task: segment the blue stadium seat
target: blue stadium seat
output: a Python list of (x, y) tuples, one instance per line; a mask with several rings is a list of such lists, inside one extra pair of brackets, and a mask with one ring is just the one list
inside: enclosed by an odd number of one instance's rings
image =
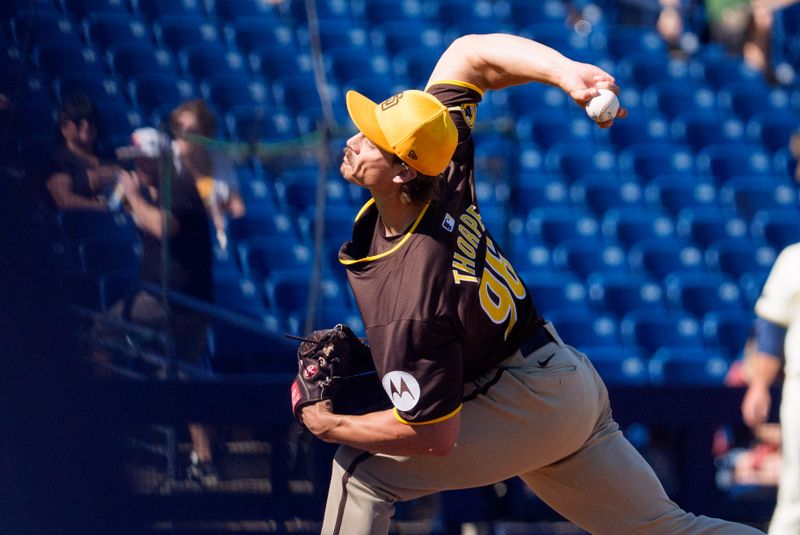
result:
[(134, 12), (138, 12), (146, 19), (152, 21), (164, 16), (193, 16), (199, 19), (203, 19), (205, 15), (203, 8), (203, 3), (199, 0), (131, 0), (132, 5)]
[(539, 2), (531, 2), (527, 0), (511, 0), (508, 17), (508, 21), (514, 24), (519, 28), (535, 23), (548, 22), (565, 24), (568, 12), (565, 3), (559, 0), (546, 0)]
[(615, 173), (615, 154), (609, 150), (589, 145), (583, 145), (572, 143), (559, 143), (551, 146), (545, 154), (545, 167), (548, 172), (561, 174), (571, 183), (581, 176), (588, 174), (600, 174), (611, 175)]
[(740, 292), (736, 283), (723, 274), (719, 273), (672, 273), (666, 277), (664, 283), (666, 291), (667, 302), (670, 308), (676, 311), (684, 311), (692, 314), (697, 318), (702, 318), (706, 313), (716, 311), (742, 309), (742, 304)]
[(705, 82), (714, 89), (721, 89), (735, 83), (752, 82), (761, 80), (763, 77), (759, 72), (751, 68), (740, 58), (734, 58), (727, 55), (717, 57), (709, 56), (698, 62), (696, 62), (689, 67), (693, 69), (698, 68), (702, 71)]
[(237, 106), (261, 107), (268, 113), (270, 106), (270, 94), (266, 85), (258, 81), (253, 81), (242, 75), (230, 75), (220, 74), (207, 77), (200, 85), (204, 99), (223, 114)]
[(759, 146), (735, 143), (737, 144), (712, 144), (705, 147), (698, 152), (695, 161), (697, 170), (699, 174), (713, 177), (717, 185), (720, 185), (729, 179), (736, 176), (764, 176), (770, 174), (770, 159), (768, 154)]
[(47, 11), (48, 12), (21, 13), (11, 19), (11, 28), (14, 41), (20, 45), (27, 43), (35, 44), (47, 42), (54, 42), (76, 44), (80, 44), (80, 33), (78, 27), (71, 21), (69, 17), (57, 12)]
[(511, 33), (512, 27), (503, 21), (483, 19), (484, 20), (472, 20), (464, 21), (443, 27), (443, 39), (445, 43), (451, 42), (464, 35), (475, 34), (479, 34), (502, 33), (506, 34)]
[(662, 279), (671, 273), (698, 272), (704, 272), (703, 255), (699, 249), (681, 240), (674, 238), (657, 238), (655, 239), (647, 239), (634, 243), (630, 249), (627, 257), (631, 270), (639, 275), (651, 277), (655, 279)]
[[(494, 237), (500, 237), (503, 241), (501, 245), (505, 255), (518, 272), (526, 272), (531, 273), (539, 271), (549, 272), (553, 270), (551, 259), (551, 250), (547, 245), (537, 240), (530, 238), (524, 231), (515, 233), (511, 230), (505, 238), (492, 229), (500, 229), (488, 220)], [(525, 228), (523, 223), (516, 218), (516, 224), (509, 221), (509, 227)]]
[(528, 173), (521, 174), (516, 182), (511, 188), (510, 200), (512, 212), (523, 215), (535, 208), (545, 208), (559, 206), (567, 206), (569, 202), (569, 191), (562, 180), (542, 173)]
[(128, 43), (120, 43), (110, 47), (107, 54), (112, 72), (117, 75), (127, 78), (137, 77), (146, 74), (160, 74), (177, 75), (177, 67), (170, 52), (166, 49), (142, 47)]
[(594, 347), (587, 355), (592, 364), (605, 383), (610, 386), (646, 386), (649, 382), (648, 364), (645, 358), (629, 348), (610, 348)]
[(265, 19), (265, 26), (267, 26), (267, 21), (280, 19), (280, 15), (277, 4), (270, 2), (266, 2), (259, 0), (210, 0), (207, 5), (211, 14), (221, 21), (225, 22), (232, 21), (239, 17), (259, 17)]
[(738, 310), (708, 312), (702, 319), (702, 331), (705, 345), (720, 351), (731, 361), (735, 359), (742, 354), (745, 344), (751, 333), (755, 317), (752, 311)]
[(671, 60), (667, 55), (657, 52), (637, 50), (627, 55), (618, 62), (615, 76), (620, 80), (626, 81), (643, 90), (652, 85), (668, 80), (677, 80), (684, 81), (689, 75), (686, 62), (678, 60)]
[(641, 116), (630, 116), (623, 120), (615, 122), (613, 128), (607, 129), (607, 133), (609, 141), (617, 150), (621, 150), (638, 143), (660, 143), (669, 142), (669, 127), (667, 122), (661, 117), (646, 118)]
[(776, 251), (770, 246), (759, 246), (746, 236), (733, 239), (725, 239), (711, 243), (705, 251), (705, 262), (709, 269), (721, 272), (737, 280), (745, 273), (753, 271), (770, 269), (776, 257)]
[[(517, 167), (521, 173), (544, 174), (544, 158), (542, 149), (536, 144), (529, 140), (521, 140), (518, 144), (518, 158)], [(562, 177), (555, 177), (559, 180), (565, 183)]]
[(693, 156), (687, 147), (665, 143), (637, 143), (621, 151), (618, 156), (618, 165), (621, 172), (639, 176), (644, 181), (648, 181), (657, 175), (668, 174), (681, 174), (692, 173), (694, 169)]
[[(351, 206), (344, 204), (326, 204), (324, 216), (324, 238), (327, 242), (338, 243), (340, 244), (347, 240), (351, 239), (353, 226), (357, 209)], [(299, 224), (304, 235), (308, 236), (313, 239), (317, 217), (316, 211), (314, 206), (309, 206), (299, 215)], [(338, 269), (338, 262), (332, 266)]]
[(717, 206), (701, 206), (699, 207), (688, 207), (679, 212), (676, 225), (678, 236), (691, 241), (703, 248), (707, 248), (711, 243), (722, 239), (737, 238), (747, 235), (747, 224), (738, 217), (729, 217)]
[[(328, 51), (336, 48), (353, 47), (369, 47), (369, 34), (365, 28), (350, 21), (344, 20), (319, 20), (319, 31), (320, 45), (323, 51)], [(307, 48), (310, 47), (310, 33), (302, 26), (297, 33), (297, 38), (300, 45)], [(365, 59), (363, 56), (358, 59)]]
[(115, 238), (121, 241), (134, 241), (136, 237), (135, 227), (130, 217), (122, 213), (100, 212), (84, 210), (64, 210), (59, 212), (57, 216), (60, 232), (67, 247), (76, 248), (80, 242), (86, 238), (100, 236)]
[(571, 273), (555, 272), (543, 272), (538, 270), (531, 272), (519, 272), (519, 276), (524, 282), (538, 311), (546, 317), (550, 311), (561, 309), (577, 310), (588, 309), (588, 302), (585, 287), (577, 276)]
[(256, 46), (250, 53), (248, 57), (251, 71), (255, 74), (263, 76), (268, 81), (273, 81), (305, 73), (307, 77), (311, 75), (312, 62), (309, 54), (302, 53), (292, 45), (277, 45), (273, 46)]
[(665, 347), (688, 349), (687, 348), (702, 348), (703, 344), (699, 325), (697, 320), (686, 314), (670, 312), (663, 310), (633, 310), (623, 317), (620, 324), (620, 332), (624, 345), (633, 348), (640, 348), (647, 355), (652, 355), (659, 349)]
[(138, 241), (127, 241), (111, 236), (95, 236), (83, 239), (78, 246), (78, 252), (82, 270), (84, 274), (96, 276), (106, 272), (117, 270), (133, 270), (139, 267), (141, 252), (141, 247)]
[(650, 85), (642, 94), (642, 103), (651, 113), (655, 112), (662, 115), (671, 121), (680, 114), (695, 111), (702, 111), (711, 112), (716, 110), (715, 94), (710, 88), (682, 80), (667, 80)]
[(379, 77), (359, 77), (350, 79), (345, 83), (341, 84), (342, 93), (346, 94), (347, 90), (353, 89), (366, 96), (376, 102), (381, 102), (390, 96), (396, 94), (405, 88), (395, 83), (393, 75), (390, 73), (385, 76)]
[(652, 279), (623, 272), (607, 272), (605, 273), (594, 273), (587, 278), (587, 283), (590, 301), (594, 309), (610, 313), (620, 318), (632, 310), (645, 309), (664, 309), (663, 293), (659, 284)]
[(14, 106), (14, 114), (8, 124), (15, 140), (21, 140), (29, 138), (47, 136), (53, 139), (53, 134), (57, 131), (56, 116), (56, 109), (51, 105), (43, 105), (42, 103), (30, 104), (25, 103)]
[(244, 274), (260, 282), (264, 281), (270, 276), (272, 272), (284, 270), (293, 270), (297, 272), (310, 273), (312, 254), (308, 247), (291, 238), (269, 236), (271, 237), (255, 237), (244, 240), (238, 243), (237, 247)]
[(182, 102), (197, 97), (194, 86), (187, 81), (179, 79), (175, 74), (155, 73), (146, 73), (130, 78), (130, 88), (132, 99), (138, 108), (147, 116), (155, 112), (167, 112)]
[(692, 207), (715, 206), (717, 202), (717, 193), (713, 184), (701, 181), (696, 177), (690, 174), (667, 174), (656, 176), (649, 181), (644, 191), (644, 196), (648, 205), (658, 209), (662, 209), (674, 216), (678, 214), (684, 208)]
[(790, 138), (797, 128), (797, 118), (785, 112), (763, 112), (755, 115), (747, 122), (747, 136), (750, 141), (754, 143), (763, 145), (765, 149), (773, 153), (779, 149), (787, 146)]
[(616, 59), (620, 59), (633, 53), (642, 51), (655, 55), (666, 55), (666, 45), (663, 39), (655, 31), (650, 29), (624, 25), (618, 25), (609, 28), (606, 34), (606, 48), (611, 57)]
[[(46, 81), (40, 75), (24, 73), (22, 66), (18, 71), (13, 65), (5, 65), (2, 59), (0, 59), (0, 92), (7, 96), (13, 103), (17, 104), (21, 103), (32, 106), (40, 106), (43, 108), (51, 108), (54, 104), (51, 98)], [(55, 96), (59, 96), (58, 90)]]
[[(287, 315), (307, 310), (311, 279), (310, 270), (305, 272), (291, 271), (284, 271), (273, 273), (265, 283), (266, 294), (277, 309), (282, 313)], [(351, 304), (348, 291), (340, 281), (334, 278), (324, 278), (320, 281), (318, 306), (344, 308)]]
[(79, 19), (85, 18), (87, 15), (108, 14), (106, 13), (117, 14), (130, 14), (130, 7), (127, 0), (61, 0), (63, 6), (66, 12)]
[[(317, 193), (317, 179), (314, 175), (308, 180), (303, 179), (293, 180), (281, 175), (281, 183), (275, 187), (283, 188), (282, 194), (284, 198), (286, 207), (292, 213), (298, 215), (315, 206)], [(350, 199), (344, 181), (339, 178), (326, 180), (325, 187), (326, 194), (325, 200), (326, 206), (341, 208), (350, 208)]]
[[(433, 24), (421, 21), (413, 21), (399, 25), (393, 22), (387, 23), (374, 28), (371, 33), (371, 39), (374, 47), (385, 50), (392, 58), (410, 48), (422, 47), (431, 49), (431, 54), (435, 55), (443, 53), (444, 47), (443, 38), (440, 30)], [(409, 39), (408, 35), (414, 35), (415, 39)]]
[[(309, 76), (301, 75), (297, 75), (276, 80), (272, 85), (276, 101), (280, 105), (285, 106), (288, 111), (297, 114), (320, 107), (320, 96), (317, 87), (312, 81), (311, 84)], [(322, 90), (326, 91), (335, 109), (343, 97), (336, 87), (330, 84)]]
[(721, 109), (735, 115), (742, 121), (747, 121), (758, 113), (781, 111), (785, 112), (789, 111), (789, 98), (785, 91), (778, 89), (771, 89), (760, 79), (750, 82), (735, 82), (729, 83), (719, 89), (717, 96), (718, 103)]
[(47, 13), (55, 13), (61, 10), (57, 0), (5, 0), (0, 6), (0, 16), (5, 20), (9, 20), (12, 16), (28, 12), (34, 11), (38, 14)]
[(245, 54), (249, 54), (258, 47), (294, 47), (294, 36), (291, 28), (282, 24), (265, 26), (263, 20), (259, 18), (239, 17), (228, 26), (225, 32), (229, 43)]
[[(541, 22), (541, 21), (524, 26), (519, 32), (522, 37), (526, 37), (546, 45), (560, 51), (567, 56), (578, 61), (589, 61), (586, 55), (591, 43), (590, 39), (585, 35), (580, 34), (567, 26), (562, 22)], [(592, 62), (597, 63), (599, 59), (600, 55), (595, 55)], [(592, 51), (598, 52), (595, 47), (592, 47)]]
[(122, 138), (129, 137), (132, 132), (136, 129), (145, 126), (145, 121), (140, 113), (126, 104), (99, 104), (95, 106), (97, 111), (99, 137), (113, 137)]
[(174, 15), (160, 17), (153, 25), (154, 32), (160, 46), (169, 49), (176, 54), (186, 46), (205, 44), (220, 44), (219, 30), (212, 24), (198, 19), (192, 15)]
[(759, 210), (753, 216), (751, 227), (751, 235), (757, 239), (779, 251), (793, 243), (800, 242), (800, 211), (796, 208), (779, 208), (781, 209)]
[[(389, 62), (387, 58), (372, 52), (366, 47), (349, 46), (333, 48), (326, 53), (326, 59), (328, 63), (330, 72), (335, 80), (342, 85), (355, 79), (364, 77), (369, 78), (382, 79), (391, 78)], [(362, 58), (356, 62), (355, 58)]]
[(255, 281), (247, 277), (231, 274), (214, 277), (213, 286), (213, 294), (214, 304), (230, 310), (257, 318), (263, 317), (268, 311), (258, 285)]
[(569, 106), (573, 105), (565, 94), (561, 89), (544, 84), (533, 83), (509, 87), (497, 93), (493, 94), (493, 98), (500, 98), (513, 114), (517, 116), (527, 113), (531, 110), (532, 105), (537, 103), (550, 109), (557, 109), (566, 111), (570, 111)]
[(619, 243), (627, 248), (635, 243), (645, 239), (660, 239), (671, 237), (674, 233), (674, 226), (672, 220), (663, 213), (655, 210), (637, 206), (609, 209), (602, 218), (601, 226), (602, 234), (610, 241)]
[(537, 112), (531, 112), (518, 118), (516, 125), (518, 134), (521, 140), (531, 140), (546, 150), (559, 143), (574, 144), (584, 144), (590, 141), (592, 134), (592, 129), (596, 127), (587, 116), (574, 117), (564, 110), (554, 109), (545, 109)]
[(529, 234), (534, 237), (552, 245), (567, 239), (584, 237), (585, 238), (597, 236), (598, 232), (598, 221), (585, 211), (567, 207), (542, 207), (531, 210), (526, 221), (526, 227)]
[[(317, 17), (322, 20), (351, 20), (354, 16), (349, 0), (324, 0), (319, 2), (315, 2), (315, 6)], [(304, 0), (291, 0), (289, 3), (289, 13), (293, 21), (298, 25), (306, 24), (307, 20), (306, 5)]]
[(257, 142), (285, 141), (298, 136), (297, 126), (287, 114), (271, 108), (247, 106), (235, 106), (225, 116), (225, 120), (232, 139), (239, 141)]
[(437, 51), (427, 48), (418, 47), (411, 48), (399, 53), (393, 58), (392, 65), (395, 75), (399, 81), (404, 81), (408, 87), (422, 89), (426, 85), (429, 78), (438, 59)]
[(252, 238), (268, 238), (273, 237), (282, 241), (296, 242), (300, 237), (298, 230), (290, 218), (279, 211), (272, 210), (264, 211), (256, 208), (248, 211), (243, 217), (229, 220), (229, 231), (231, 239), (237, 244), (242, 243)]
[(143, 21), (133, 16), (129, 13), (101, 13), (87, 17), (84, 21), (84, 25), (88, 41), (99, 49), (103, 50), (114, 44), (121, 43), (132, 43), (147, 47), (153, 47), (153, 40), (150, 30)]
[(574, 205), (586, 208), (598, 217), (602, 217), (606, 211), (612, 208), (627, 208), (641, 204), (642, 189), (635, 181), (628, 179), (615, 180), (613, 175), (602, 173), (583, 175), (571, 185), (570, 196)]
[(546, 319), (554, 324), (560, 336), (564, 342), (583, 351), (587, 348), (596, 348), (600, 347), (620, 349), (621, 343), (616, 319), (612, 316), (601, 314), (588, 310), (568, 310), (562, 309), (549, 312)]
[(98, 281), (99, 307), (101, 311), (107, 311), (115, 304), (133, 294), (140, 285), (141, 281), (138, 270), (123, 270), (119, 271), (111, 271), (100, 274)]
[(752, 310), (756, 302), (760, 295), (767, 278), (769, 274), (769, 270), (759, 270), (745, 273), (739, 278), (739, 284), (745, 303), (747, 310)]
[(575, 238), (562, 241), (552, 251), (553, 264), (558, 270), (576, 272), (584, 278), (595, 272), (627, 272), (624, 252), (621, 248), (611, 245), (605, 245), (601, 242), (593, 238)]
[(487, 0), (479, 0), (475, 1), (467, 0), (438, 0), (433, 7), (431, 15), (441, 26), (446, 27), (476, 20), (487, 20), (492, 21), (496, 19), (495, 7), (494, 3)]
[(790, 179), (795, 176), (798, 168), (798, 160), (791, 152), (790, 148), (787, 145), (776, 150), (772, 159), (772, 168), (777, 178)]
[(770, 177), (747, 176), (737, 176), (726, 181), (719, 190), (719, 198), (722, 205), (746, 220), (752, 220), (755, 213), (761, 210), (787, 209), (798, 208), (797, 194), (794, 186), (790, 184), (773, 182)]
[(724, 384), (724, 380), (730, 364), (723, 355), (704, 348), (682, 348), (660, 348), (652, 357), (649, 362), (649, 372), (651, 383), (659, 385), (708, 385), (720, 386)]
[(40, 72), (45, 75), (53, 78), (67, 74), (79, 72), (96, 73), (104, 73), (104, 67), (100, 55), (91, 47), (76, 43), (49, 41), (37, 45), (34, 53), (35, 63)]
[(417, 0), (404, 0), (398, 3), (394, 0), (365, 0), (363, 7), (363, 15), (369, 26), (379, 25), (384, 23), (403, 24), (408, 21), (424, 21), (428, 16), (424, 9), (424, 4)]
[(178, 55), (182, 71), (187, 75), (199, 81), (214, 75), (247, 76), (247, 66), (242, 56), (236, 52), (227, 51), (221, 44), (206, 43), (185, 46)]
[(720, 117), (718, 113), (704, 110), (681, 113), (674, 118), (671, 125), (672, 136), (675, 141), (690, 146), (693, 150), (698, 151), (710, 145), (723, 143), (734, 144), (740, 144), (744, 136), (744, 125), (737, 119), (730, 118), (726, 119)]
[(99, 73), (74, 73), (64, 75), (55, 80), (55, 90), (58, 100), (63, 103), (69, 96), (80, 93), (85, 95), (95, 104), (120, 104), (126, 102), (126, 93), (121, 82), (115, 78)]
[(363, 322), (357, 308), (345, 306), (320, 306), (315, 308), (313, 316), (313, 324), (309, 327), (305, 327), (306, 317), (306, 310), (301, 310), (293, 313), (288, 316), (288, 322), (290, 330), (297, 335), (303, 335), (311, 330), (324, 329), (328, 329), (341, 322), (351, 328), (356, 336), (365, 337), (366, 334)]

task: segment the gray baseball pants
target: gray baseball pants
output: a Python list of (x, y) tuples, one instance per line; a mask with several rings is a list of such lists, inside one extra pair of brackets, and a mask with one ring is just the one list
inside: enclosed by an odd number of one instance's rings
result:
[[(456, 446), (447, 457), (416, 456), (402, 457), (373, 454), (342, 445), (335, 457), (322, 531), (323, 535), (386, 535), (394, 512), (394, 503), (446, 490), (486, 486), (518, 475), (548, 505), (579, 527), (593, 534), (755, 534), (763, 532), (749, 527), (686, 512), (669, 499), (650, 466), (623, 436), (612, 417), (606, 388), (586, 356), (562, 342), (550, 324), (546, 325), (555, 339), (526, 357), (518, 352), (497, 366), (507, 369), (498, 376), (495, 369), (465, 387), (465, 395), (491, 384), (486, 392), (463, 404), (460, 435)], [(536, 363), (554, 354), (544, 369)]]

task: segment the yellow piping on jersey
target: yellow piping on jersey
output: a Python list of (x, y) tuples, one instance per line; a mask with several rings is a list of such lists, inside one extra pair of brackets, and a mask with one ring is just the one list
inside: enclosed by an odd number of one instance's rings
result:
[(485, 91), (471, 83), (457, 80), (438, 80), (429, 84), (425, 89), (427, 91), (431, 87), (435, 85), (453, 85), (470, 89), (478, 93), (482, 97)]
[[(356, 263), (373, 261), (387, 256), (395, 252), (402, 247), (409, 238), (412, 235), (430, 206), (430, 201), (423, 208), (411, 227), (397, 244), (390, 249), (380, 254), (352, 260), (339, 258), (339, 262), (344, 265), (351, 265)], [(358, 220), (368, 207), (374, 203), (374, 198), (367, 201), (356, 216), (356, 220)]]
[(402, 423), (413, 426), (418, 425), (426, 425), (438, 423), (449, 419), (456, 415), (462, 408), (463, 404), (459, 404), (459, 405), (455, 410), (450, 413), (446, 415), (429, 421), (419, 422), (411, 422), (404, 419), (399, 415), (397, 408), (393, 408), (393, 413), (396, 419)]

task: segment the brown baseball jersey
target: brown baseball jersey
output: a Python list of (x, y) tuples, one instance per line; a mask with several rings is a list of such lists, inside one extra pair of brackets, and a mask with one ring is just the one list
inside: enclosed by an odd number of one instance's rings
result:
[(490, 369), (516, 351), (523, 340), (534, 332), (543, 321), (533, 305), (529, 292), (481, 220), (474, 189), (474, 147), (471, 131), (482, 93), (478, 88), (463, 82), (445, 81), (432, 84), (427, 90), (448, 107), (459, 132), (457, 148), (432, 201), (425, 205), (417, 218), (404, 234), (389, 239), (384, 235), (378, 212), (372, 201), (367, 202), (356, 218), (352, 239), (340, 247), (339, 260), (344, 265), (362, 317), (379, 376), (400, 420), (410, 424), (434, 423), (454, 416), (461, 408), (464, 384)]

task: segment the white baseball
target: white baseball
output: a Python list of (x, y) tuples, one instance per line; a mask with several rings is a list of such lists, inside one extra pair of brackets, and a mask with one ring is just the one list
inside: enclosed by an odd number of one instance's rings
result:
[(599, 89), (599, 95), (591, 99), (585, 107), (586, 112), (589, 117), (596, 122), (601, 123), (615, 118), (619, 108), (619, 101), (615, 93), (607, 89)]

